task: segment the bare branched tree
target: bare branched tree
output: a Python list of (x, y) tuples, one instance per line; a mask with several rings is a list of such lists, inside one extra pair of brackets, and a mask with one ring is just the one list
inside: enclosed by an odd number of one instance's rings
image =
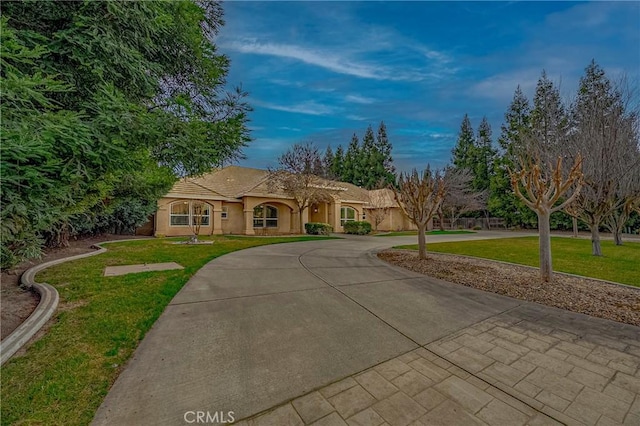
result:
[[(443, 178), (447, 192), (439, 210), (440, 217), (445, 216), (450, 220), (450, 227), (454, 230), (456, 221), (465, 213), (475, 211), (484, 210), (486, 207), (486, 201), (487, 195), (486, 191), (474, 191), (471, 185), (474, 177), (472, 173), (467, 169), (462, 169), (448, 168), (445, 172)], [(442, 228), (442, 218), (441, 220), (441, 230)]]
[(332, 194), (336, 193), (338, 189), (334, 187), (327, 181), (319, 177), (322, 172), (318, 168), (321, 163), (321, 158), (318, 148), (311, 142), (295, 144), (286, 152), (278, 158), (278, 168), (269, 170), (267, 185), (270, 191), (274, 192), (280, 190), (293, 198), (299, 212), (299, 232), (304, 232), (303, 222), (304, 223), (303, 213), (311, 204), (332, 201)]
[(369, 191), (369, 203), (371, 207), (368, 212), (368, 216), (373, 226), (375, 231), (377, 231), (379, 226), (388, 215), (392, 207), (389, 201), (393, 199), (393, 198), (389, 196), (388, 192), (392, 192), (388, 189), (379, 189), (375, 190)]
[(415, 169), (409, 174), (401, 174), (398, 179), (397, 187), (390, 187), (394, 192), (397, 201), (404, 214), (417, 226), (418, 231), (419, 259), (426, 259), (426, 237), (425, 233), (429, 222), (440, 208), (446, 194), (446, 189), (444, 180), (442, 174), (437, 171), (433, 173), (428, 165), (421, 175)]
[(199, 200), (195, 200), (191, 202), (191, 215), (189, 223), (189, 226), (192, 232), (191, 240), (190, 241), (194, 243), (197, 243), (199, 239), (200, 229), (203, 224), (203, 220), (206, 215), (209, 211), (208, 206), (204, 201)]
[(587, 224), (591, 230), (592, 255), (602, 256), (599, 229), (603, 224), (608, 225), (620, 243), (620, 233), (638, 197), (638, 175), (640, 171), (640, 158), (638, 140), (638, 91), (623, 79), (613, 84), (597, 64), (593, 63), (587, 67), (585, 75), (581, 78), (579, 91), (576, 101), (572, 104), (570, 141), (573, 152), (582, 152), (584, 156), (584, 186), (576, 201), (575, 207), (569, 212)]
[[(536, 161), (526, 160), (520, 162), (520, 171), (509, 171), (514, 192), (530, 208), (535, 211), (538, 217), (540, 274), (542, 282), (549, 282), (552, 278), (552, 260), (550, 238), (550, 215), (554, 212), (559, 211), (571, 204), (579, 194), (582, 186), (582, 158), (578, 155), (572, 167), (566, 175), (563, 174), (562, 157), (558, 158), (554, 165), (540, 160)], [(569, 196), (562, 201), (565, 194)]]
[(631, 215), (631, 213), (640, 209), (640, 179), (636, 178), (634, 182), (634, 186), (621, 191), (621, 194), (616, 197), (617, 208), (610, 213), (608, 217), (603, 222), (612, 234), (616, 245), (622, 245), (622, 234), (624, 230), (624, 227)]

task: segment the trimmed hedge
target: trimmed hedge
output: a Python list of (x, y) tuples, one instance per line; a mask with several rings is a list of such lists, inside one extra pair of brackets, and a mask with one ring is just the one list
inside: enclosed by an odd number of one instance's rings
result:
[(329, 235), (333, 230), (332, 226), (326, 223), (319, 223), (311, 222), (305, 224), (305, 230), (307, 234), (312, 235)]
[(348, 234), (365, 235), (371, 233), (372, 227), (370, 223), (365, 221), (350, 221), (344, 223), (343, 226), (344, 232)]

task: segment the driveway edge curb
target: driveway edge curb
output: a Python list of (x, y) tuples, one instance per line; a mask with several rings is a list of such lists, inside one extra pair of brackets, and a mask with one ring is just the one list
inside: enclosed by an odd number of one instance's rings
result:
[(59, 295), (56, 289), (52, 286), (46, 283), (39, 283), (34, 280), (37, 273), (52, 266), (70, 261), (93, 256), (104, 253), (108, 250), (100, 245), (107, 243), (130, 241), (137, 241), (143, 239), (126, 239), (124, 240), (114, 240), (97, 243), (90, 246), (98, 248), (96, 251), (54, 260), (37, 265), (29, 269), (23, 273), (20, 279), (20, 284), (22, 288), (35, 290), (40, 296), (40, 301), (30, 316), (21, 324), (8, 336), (0, 342), (0, 365), (2, 365), (7, 361), (33, 337), (47, 322), (52, 317), (56, 310), (59, 302)]

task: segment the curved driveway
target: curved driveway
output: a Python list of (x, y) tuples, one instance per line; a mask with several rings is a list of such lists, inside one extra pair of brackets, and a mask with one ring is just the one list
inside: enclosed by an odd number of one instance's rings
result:
[[(375, 251), (386, 247), (415, 241), (415, 237), (359, 237), (265, 246), (232, 253), (213, 260), (200, 270), (176, 296), (144, 339), (96, 414), (93, 424), (184, 425), (184, 414), (189, 411), (234, 412), (236, 420), (249, 416), (424, 345), (472, 324), (520, 305), (520, 301), (444, 282), (388, 265), (375, 258)], [(430, 237), (429, 242), (435, 241), (505, 237), (504, 232)]]

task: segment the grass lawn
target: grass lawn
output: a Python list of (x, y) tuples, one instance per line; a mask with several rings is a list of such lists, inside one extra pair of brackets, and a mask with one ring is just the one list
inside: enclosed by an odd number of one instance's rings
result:
[[(36, 280), (54, 285), (60, 294), (60, 304), (55, 322), (45, 336), (32, 345), (25, 356), (13, 358), (2, 367), (1, 388), (1, 424), (85, 425), (90, 423), (94, 414), (123, 367), (141, 340), (174, 296), (195, 272), (212, 259), (227, 253), (255, 246), (278, 243), (321, 239), (324, 237), (274, 237), (270, 238), (240, 237), (214, 237), (213, 245), (175, 245), (176, 239), (141, 240), (107, 244), (107, 253), (51, 267), (38, 275)], [(102, 277), (104, 266), (164, 262), (174, 261), (184, 266), (183, 270), (148, 272), (112, 277)]]
[[(475, 231), (457, 230), (445, 230), (443, 231), (439, 230), (427, 231), (425, 235), (435, 235), (458, 234), (471, 234), (476, 233)], [(404, 236), (408, 236), (417, 235), (417, 231), (401, 231), (397, 232), (393, 232), (381, 234), (375, 236), (383, 237)]]
[[(640, 287), (640, 275), (637, 268), (640, 263), (640, 243), (634, 242), (626, 242), (621, 246), (615, 246), (612, 241), (602, 241), (603, 257), (596, 257), (591, 255), (591, 242), (587, 239), (579, 239), (560, 237), (552, 237), (551, 242), (554, 271), (563, 272), (622, 283)], [(458, 254), (503, 261), (539, 267), (538, 237), (515, 238), (471, 241), (427, 244), (427, 251)], [(417, 244), (397, 247), (417, 250)]]

